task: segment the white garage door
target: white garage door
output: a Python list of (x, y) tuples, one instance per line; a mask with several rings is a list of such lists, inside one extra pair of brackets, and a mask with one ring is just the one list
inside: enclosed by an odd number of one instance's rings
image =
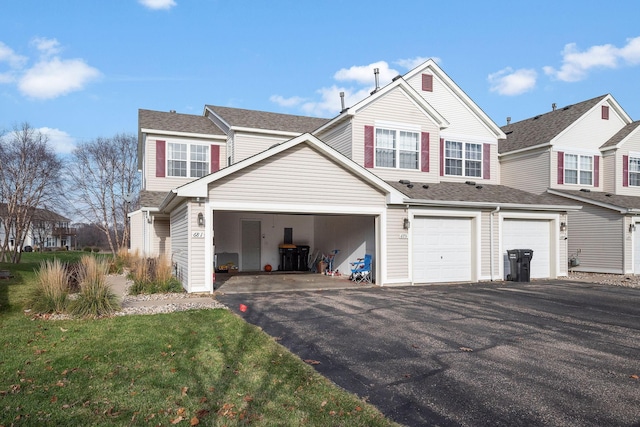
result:
[(412, 231), (413, 269), (413, 282), (420, 283), (471, 281), (471, 218), (423, 217), (415, 217), (411, 227)]
[(533, 255), (530, 267), (530, 278), (547, 278), (551, 277), (551, 245), (550, 232), (551, 220), (544, 220), (505, 219), (503, 222), (503, 257), (505, 264), (505, 269), (508, 269), (507, 249), (529, 249), (533, 250)]

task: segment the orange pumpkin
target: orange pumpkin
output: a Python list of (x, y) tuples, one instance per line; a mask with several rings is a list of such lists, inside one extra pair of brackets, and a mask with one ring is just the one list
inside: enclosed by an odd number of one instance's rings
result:
[(272, 270), (272, 266), (270, 264), (266, 264), (264, 268), (265, 271), (267, 272), (271, 272)]

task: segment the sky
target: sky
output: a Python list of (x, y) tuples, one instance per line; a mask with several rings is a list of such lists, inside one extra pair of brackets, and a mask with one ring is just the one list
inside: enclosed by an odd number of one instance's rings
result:
[(215, 0), (0, 0), (0, 135), (25, 122), (49, 136), (52, 145), (63, 156), (84, 142), (121, 133), (137, 134), (138, 108), (201, 115), (206, 104), (330, 118), (340, 111), (339, 92), (345, 91), (347, 107), (365, 97), (374, 87), (373, 68), (380, 68), (381, 85), (432, 57), (450, 78), (501, 127), (509, 116), (514, 122), (550, 111), (553, 102), (558, 108), (610, 93), (633, 120), (640, 120), (640, 1), (634, 0), (494, 1), (449, 1)]

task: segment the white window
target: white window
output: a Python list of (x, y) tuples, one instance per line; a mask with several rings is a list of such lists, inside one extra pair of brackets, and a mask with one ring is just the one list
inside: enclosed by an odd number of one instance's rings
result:
[(199, 178), (209, 173), (209, 147), (202, 145), (196, 145), (177, 143), (168, 143), (167, 158), (167, 176), (178, 177), (182, 177)]
[(419, 169), (419, 152), (420, 148), (419, 139), (419, 134), (416, 132), (392, 130), (390, 129), (376, 128), (375, 142), (376, 146), (376, 151), (375, 155), (377, 167), (382, 167), (406, 169), (411, 169), (415, 170)]
[(445, 141), (445, 175), (472, 177), (482, 177), (482, 159), (483, 153), (482, 144), (466, 143), (455, 141)]
[(628, 180), (630, 186), (640, 186), (640, 158), (629, 157), (629, 164), (628, 168), (629, 176), (629, 182)]
[(592, 185), (593, 181), (593, 156), (585, 155), (565, 154), (564, 169), (564, 183), (569, 184)]

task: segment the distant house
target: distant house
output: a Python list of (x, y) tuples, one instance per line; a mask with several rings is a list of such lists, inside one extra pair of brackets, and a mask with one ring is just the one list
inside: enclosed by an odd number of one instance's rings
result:
[(311, 252), (335, 253), (334, 269), (348, 273), (349, 262), (370, 253), (377, 285), (402, 285), (503, 279), (508, 271), (506, 249), (533, 248), (535, 252), (531, 273), (533, 278), (553, 278), (566, 275), (567, 242), (563, 228), (569, 211), (579, 209), (578, 204), (549, 194), (535, 194), (500, 184), (497, 142), (507, 136), (431, 59), (356, 104), (344, 109), (332, 120), (206, 105), (202, 116), (144, 110), (139, 111), (139, 154), (143, 180), (140, 210), (131, 213), (132, 249), (148, 255), (165, 254), (171, 258), (178, 277), (188, 292), (213, 291), (213, 270), (223, 262), (232, 262), (243, 272), (262, 270), (267, 263), (275, 269), (288, 270), (290, 261), (283, 253), (282, 244), (287, 242)]
[(580, 204), (583, 209), (569, 213), (567, 228), (569, 257), (567, 261), (573, 270), (611, 273), (640, 274), (640, 238), (635, 231), (640, 211), (640, 122), (634, 122), (610, 94), (564, 107), (515, 123), (502, 127), (507, 139), (500, 142), (501, 179), (503, 184), (528, 191), (551, 194), (565, 198), (568, 202)]
[[(43, 249), (42, 250), (58, 248), (70, 249), (73, 245), (73, 240), (77, 234), (75, 228), (70, 227), (70, 221), (69, 219), (50, 210), (37, 208), (34, 213), (31, 224), (23, 245), (18, 248), (20, 250), (27, 246), (31, 246), (35, 250)], [(14, 229), (9, 229), (9, 250), (13, 250), (20, 243), (18, 238), (16, 237)], [(7, 233), (0, 221), (0, 241), (4, 241), (5, 237)], [(6, 209), (0, 208), (0, 212), (6, 212)]]

